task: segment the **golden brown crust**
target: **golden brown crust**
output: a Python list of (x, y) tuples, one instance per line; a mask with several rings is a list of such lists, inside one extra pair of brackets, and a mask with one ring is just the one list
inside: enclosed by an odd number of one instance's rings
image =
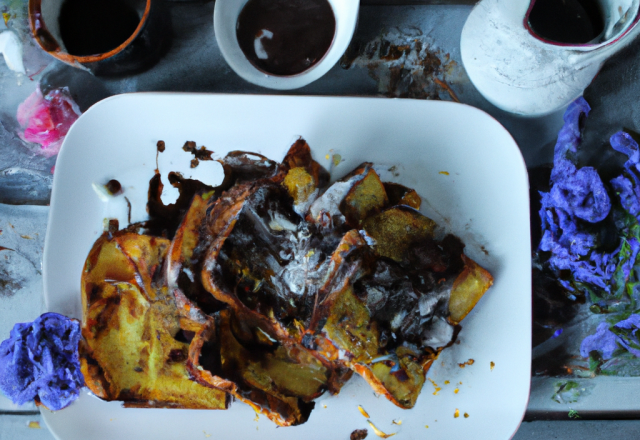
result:
[(378, 213), (387, 206), (389, 200), (384, 186), (376, 172), (371, 168), (363, 178), (352, 187), (347, 194), (341, 204), (340, 210), (344, 214), (348, 224), (352, 227), (359, 228), (363, 220)]
[[(227, 405), (227, 398), (224, 391), (204, 387), (192, 381), (186, 367), (188, 344), (177, 339), (182, 330), (177, 308), (163, 281), (163, 263), (169, 244), (169, 240), (126, 232), (121, 232), (111, 236), (106, 234), (97, 241), (85, 267), (82, 280), (84, 315), (82, 330), (84, 341), (80, 346), (81, 368), (88, 386), (94, 394), (106, 400), (123, 400), (130, 406), (212, 409), (224, 409)], [(199, 323), (189, 323), (188, 328), (192, 329)]]
[(260, 314), (252, 310), (241, 301), (234, 292), (226, 291), (221, 285), (218, 278), (220, 270), (218, 260), (219, 254), (227, 238), (231, 233), (248, 199), (256, 189), (256, 185), (242, 184), (220, 198), (210, 213), (208, 222), (210, 234), (216, 237), (208, 249), (201, 275), (204, 287), (218, 300), (227, 304), (233, 310), (242, 326), (237, 333), (245, 336), (244, 340), (252, 340), (258, 343), (269, 344), (272, 340), (286, 347), (290, 351), (312, 356), (323, 364), (323, 368), (331, 373), (326, 387), (333, 393), (337, 393), (344, 382), (343, 374), (329, 361), (319, 354), (303, 346), (300, 338), (293, 334), (274, 318)]
[(493, 278), (489, 272), (480, 266), (474, 261), (463, 254), (462, 258), (465, 264), (464, 268), (455, 280), (452, 289), (449, 303), (450, 321), (456, 324), (462, 321), (473, 308), (484, 294), (493, 284)]
[[(382, 182), (370, 163), (364, 163), (341, 180), (353, 182), (329, 209), (337, 222), (314, 222), (307, 214), (308, 225), (300, 224), (292, 209), (302, 217), (328, 179), (326, 171), (313, 159), (307, 142), (299, 138), (280, 165), (259, 155), (232, 151), (223, 164), (226, 176), (221, 187), (196, 190), (189, 205), (182, 203), (180, 212), (156, 206), (172, 214), (172, 241), (125, 231), (100, 236), (88, 256), (83, 277), (83, 335), (86, 340), (81, 346), (81, 366), (89, 388), (100, 398), (124, 400), (127, 407), (227, 408), (230, 396), (245, 403), (282, 427), (306, 422), (315, 398), (327, 390), (336, 394), (355, 370), (379, 393), (401, 408), (413, 408), (426, 379), (426, 373), (442, 349), (454, 343), (460, 323), (494, 281), (490, 274), (462, 253), (463, 245), (457, 238), (458, 247), (434, 239), (435, 222), (419, 213), (420, 198), (411, 188)], [(301, 269), (299, 265), (287, 266), (279, 251), (298, 241), (300, 231), (323, 245), (295, 248), (305, 259), (316, 254), (312, 276), (305, 265), (301, 290), (297, 284), (277, 284), (273, 275)], [(436, 313), (445, 330), (435, 330), (416, 320), (419, 295), (431, 294), (436, 282), (454, 288)], [(415, 278), (426, 270), (432, 279), (418, 290)], [(385, 313), (380, 312), (392, 295), (394, 299)], [(159, 203), (158, 176), (155, 203)], [(385, 293), (374, 289), (384, 285)]]
[(287, 171), (299, 167), (304, 169), (313, 179), (316, 188), (323, 187), (326, 185), (329, 180), (329, 174), (321, 165), (312, 158), (310, 147), (304, 139), (299, 138), (290, 148), (287, 154), (283, 160), (283, 165)]
[[(231, 329), (232, 314), (230, 310), (222, 310), (216, 317), (218, 326), (210, 325), (198, 332), (191, 343), (187, 365), (192, 376), (198, 383), (214, 388), (223, 389), (235, 398), (251, 406), (256, 412), (264, 415), (280, 426), (291, 426), (306, 422), (313, 405), (305, 403), (291, 391), (284, 391), (278, 387), (279, 378), (273, 375), (269, 367), (274, 358), (274, 354), (269, 352), (258, 354), (255, 350), (252, 354), (237, 341)], [(288, 374), (296, 374), (301, 369), (295, 363), (295, 359), (285, 355), (285, 366), (288, 370)], [(210, 354), (221, 356), (211, 365), (201, 365), (200, 360)], [(213, 341), (213, 346), (202, 350)], [(216, 335), (215, 328), (219, 328), (220, 334)], [(220, 376), (233, 377), (233, 381)]]

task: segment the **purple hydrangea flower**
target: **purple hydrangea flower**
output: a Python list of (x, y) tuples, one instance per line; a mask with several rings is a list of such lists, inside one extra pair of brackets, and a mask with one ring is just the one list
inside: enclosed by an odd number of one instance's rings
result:
[(616, 335), (610, 331), (609, 326), (606, 322), (602, 322), (598, 326), (595, 334), (586, 337), (581, 344), (580, 350), (581, 356), (588, 357), (592, 351), (597, 351), (601, 353), (603, 359), (607, 360), (611, 358), (614, 351), (618, 348)]
[(629, 160), (628, 164), (633, 165), (637, 165), (640, 161), (640, 150), (637, 143), (628, 133), (621, 131), (611, 136), (610, 141), (611, 146), (617, 151), (625, 154), (628, 156)]
[[(579, 97), (569, 105), (563, 116), (564, 124), (558, 134), (557, 142), (555, 148), (554, 154), (556, 158), (565, 158), (568, 153), (576, 153), (581, 140), (580, 128), (580, 121), (582, 117), (587, 117), (591, 109), (588, 103), (583, 97)], [(552, 180), (554, 180), (554, 174), (558, 174), (562, 169), (552, 171)]]
[(622, 131), (611, 136), (610, 141), (611, 146), (617, 151), (627, 155), (628, 159), (624, 165), (625, 173), (611, 180), (611, 185), (619, 196), (622, 205), (625, 210), (638, 219), (640, 212), (640, 148), (634, 139), (628, 134)]
[(541, 206), (540, 215), (544, 232), (539, 246), (542, 251), (550, 251), (552, 254), (550, 260), (553, 266), (560, 270), (567, 269), (571, 269), (573, 264), (582, 257), (586, 256), (596, 243), (593, 235), (579, 230), (575, 218), (561, 208), (557, 207), (556, 202), (550, 193), (541, 193)]
[[(559, 133), (554, 153), (554, 167), (551, 173), (551, 190), (547, 193), (541, 193), (541, 208), (539, 212), (543, 231), (539, 249), (550, 253), (548, 264), (554, 270), (572, 274), (558, 281), (570, 292), (587, 291), (597, 296), (604, 292), (620, 300), (630, 283), (639, 281), (633, 272), (638, 270), (636, 262), (640, 253), (640, 146), (629, 134), (622, 132), (614, 134), (610, 139), (611, 146), (628, 157), (622, 174), (609, 182), (620, 201), (613, 206), (610, 196), (597, 171), (591, 167), (577, 168), (576, 157), (581, 140), (580, 121), (590, 112), (590, 107), (582, 97), (569, 106), (564, 116), (565, 123)], [(611, 358), (616, 350), (625, 349), (634, 355), (640, 357), (640, 342), (637, 333), (640, 328), (640, 314), (634, 314), (614, 325), (604, 322), (599, 325), (595, 334), (587, 336), (581, 344), (581, 354), (586, 357), (593, 351), (599, 351), (605, 360)], [(611, 214), (619, 239), (616, 249), (605, 253), (600, 245), (601, 232), (612, 226), (603, 224), (605, 229), (588, 225), (602, 221)]]
[(617, 323), (610, 327), (606, 322), (600, 323), (594, 335), (587, 336), (583, 341), (581, 345), (580, 352), (583, 357), (588, 357), (592, 351), (597, 351), (601, 353), (603, 359), (607, 360), (611, 358), (615, 350), (621, 347), (625, 349), (637, 357), (640, 357), (640, 344), (637, 333), (640, 328), (640, 315), (636, 314), (632, 314), (628, 318)]
[(636, 314), (632, 314), (629, 318), (621, 321), (614, 325), (614, 330), (616, 333), (619, 343), (626, 349), (636, 357), (640, 357), (640, 345), (637, 333), (640, 328), (640, 315)]
[(590, 167), (577, 168), (572, 161), (581, 142), (580, 127), (581, 118), (588, 115), (590, 108), (584, 98), (579, 98), (568, 107), (564, 117), (565, 124), (559, 132), (554, 154), (554, 167), (551, 174), (552, 187), (549, 193), (541, 193), (541, 208), (539, 213), (542, 223), (543, 235), (539, 246), (540, 250), (550, 252), (549, 262), (552, 268), (558, 270), (569, 270), (576, 281), (592, 284), (610, 292), (609, 281), (615, 270), (617, 263), (611, 254), (597, 253), (598, 240), (594, 234), (584, 229), (580, 222), (597, 223), (606, 218), (611, 210), (611, 202), (605, 186), (596, 170)]
[(599, 175), (595, 169), (591, 167), (583, 167), (575, 172), (575, 166), (573, 172), (569, 169), (561, 178), (557, 177), (551, 190), (550, 194), (554, 207), (559, 208), (572, 215), (591, 223), (595, 223), (604, 219), (608, 214), (611, 208), (609, 196)]
[(623, 175), (621, 175), (609, 181), (618, 195), (623, 208), (636, 218), (640, 213), (640, 194), (637, 194), (638, 186), (635, 186), (628, 178)]
[(580, 229), (575, 217), (556, 205), (555, 201), (550, 193), (541, 193), (542, 206), (540, 213), (544, 232), (539, 247), (542, 251), (546, 251), (551, 253), (549, 260), (550, 265), (556, 270), (570, 270), (576, 280), (592, 284), (609, 291), (608, 281), (615, 271), (617, 261), (612, 257), (619, 251), (615, 250), (613, 254), (600, 253), (596, 251), (597, 241), (594, 235)]
[(67, 406), (78, 397), (80, 388), (84, 386), (84, 380), (80, 368), (78, 353), (78, 344), (81, 338), (80, 322), (55, 313), (45, 313), (31, 323), (17, 323), (10, 333), (10, 337), (0, 343), (0, 390), (16, 404), (23, 404), (36, 398), (51, 410), (58, 410)]
[(562, 209), (571, 215), (593, 223), (600, 221), (608, 215), (611, 206), (609, 197), (597, 171), (591, 167), (584, 167), (578, 170), (572, 160), (581, 141), (580, 126), (580, 119), (589, 115), (590, 107), (584, 98), (580, 97), (570, 104), (564, 115), (564, 124), (559, 132), (554, 151), (554, 167), (551, 174), (551, 181), (553, 185), (550, 194), (552, 201), (551, 206)]
[(628, 244), (630, 248), (631, 252), (630, 256), (627, 260), (622, 263), (622, 269), (625, 281), (628, 281), (631, 271), (635, 265), (636, 259), (640, 250), (640, 244), (637, 239), (633, 238), (628, 240)]

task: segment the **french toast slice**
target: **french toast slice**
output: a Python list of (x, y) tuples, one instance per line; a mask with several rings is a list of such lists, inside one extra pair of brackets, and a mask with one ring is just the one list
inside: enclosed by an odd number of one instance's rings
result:
[(312, 157), (307, 143), (299, 138), (281, 164), (254, 153), (232, 152), (221, 162), (226, 173), (223, 183), (215, 188), (199, 185), (176, 174), (170, 182), (181, 189), (181, 196), (174, 205), (163, 205), (160, 199), (162, 185), (158, 176), (151, 181), (148, 230), (153, 237), (122, 231), (102, 236), (91, 251), (83, 275), (83, 306), (85, 314), (81, 352), (83, 371), (93, 392), (108, 400), (124, 400), (127, 406), (198, 408), (226, 408), (229, 396), (248, 404), (280, 426), (298, 425), (308, 419), (316, 397), (327, 391), (336, 394), (355, 371), (377, 392), (401, 408), (413, 408), (426, 379), (427, 371), (443, 349), (454, 343), (462, 321), (492, 284), (491, 274), (463, 254), (464, 244), (454, 236), (437, 237), (437, 224), (418, 211), (422, 200), (413, 189), (381, 181), (374, 165), (366, 162), (327, 189), (328, 174)]
[(186, 212), (171, 242), (168, 252), (166, 267), (167, 286), (176, 299), (180, 312), (190, 319), (202, 322), (207, 314), (215, 313), (225, 307), (225, 304), (217, 300), (203, 288), (199, 275), (206, 250), (215, 237), (208, 233), (206, 221), (208, 210), (212, 208), (217, 198), (214, 190), (194, 195), (190, 206)]
[[(325, 243), (312, 231), (296, 231), (296, 224), (303, 219), (293, 213), (290, 199), (281, 185), (266, 180), (258, 183), (242, 184), (233, 188), (225, 195), (221, 196), (209, 215), (210, 232), (215, 238), (208, 250), (201, 274), (203, 285), (215, 298), (229, 305), (237, 317), (236, 336), (244, 345), (268, 347), (283, 345), (289, 352), (305, 358), (309, 355), (321, 362), (328, 373), (327, 380), (322, 383), (324, 389), (336, 394), (351, 374), (347, 369), (334, 363), (304, 345), (302, 338), (314, 307), (315, 293), (330, 260), (323, 256), (327, 249), (313, 248), (315, 242), (329, 248), (328, 239)], [(281, 255), (282, 249), (287, 249), (291, 255)]]
[(291, 426), (303, 423), (307, 420), (314, 405), (312, 399), (320, 394), (327, 379), (327, 371), (321, 363), (308, 353), (295, 353), (296, 348), (289, 345), (279, 344), (275, 347), (266, 348), (256, 346), (246, 347), (236, 338), (234, 328), (238, 320), (232, 309), (225, 309), (214, 315), (215, 324), (198, 332), (191, 343), (188, 367), (195, 380), (208, 386), (224, 389), (235, 398), (249, 405), (258, 413), (264, 415), (280, 426)]
[(170, 240), (123, 231), (113, 234), (106, 233), (97, 240), (87, 258), (82, 276), (83, 325), (82, 332), (84, 339), (80, 346), (81, 365), (87, 386), (97, 396), (105, 400), (122, 400), (126, 406), (143, 407), (163, 407), (205, 409), (226, 409), (228, 401), (227, 394), (221, 390), (204, 386), (192, 380), (186, 366), (188, 357), (189, 343), (186, 335), (193, 334), (205, 325), (180, 317), (174, 299), (164, 283), (163, 266), (169, 246)]
[(218, 311), (225, 307), (225, 303), (219, 301), (204, 289), (199, 275), (206, 252), (216, 236), (209, 231), (216, 226), (210, 224), (208, 214), (217, 202), (219, 197), (228, 190), (245, 182), (257, 179), (282, 179), (283, 166), (261, 155), (247, 153), (240, 151), (232, 151), (221, 161), (225, 176), (223, 181), (217, 188), (194, 184), (192, 180), (185, 179), (175, 173), (169, 173), (170, 182), (180, 190), (180, 196), (174, 204), (164, 205), (159, 197), (163, 187), (158, 174), (151, 180), (148, 207), (151, 218), (146, 224), (152, 223), (151, 232), (158, 231), (163, 219), (168, 216), (172, 219), (180, 214), (178, 227), (167, 231), (172, 238), (167, 259), (167, 285), (177, 300), (181, 313), (193, 319), (202, 321), (204, 315), (209, 315)]
[[(399, 185), (383, 183), (369, 164), (363, 164), (338, 183), (349, 185), (348, 191), (335, 192), (330, 204), (317, 201), (308, 220), (318, 222), (325, 218), (335, 219), (324, 224), (335, 228), (336, 209), (328, 216), (318, 208), (329, 209), (338, 206), (347, 226), (358, 228), (346, 233), (332, 258), (333, 271), (327, 275), (325, 286), (320, 290), (308, 334), (325, 357), (336, 358), (363, 377), (375, 391), (402, 408), (410, 408), (414, 406), (425, 381), (427, 372), (441, 351), (453, 343), (460, 329), (459, 323), (493, 283), (489, 273), (463, 254), (464, 245), (450, 234), (441, 240), (435, 240), (436, 223), (418, 212), (421, 200), (414, 191)], [(368, 249), (358, 254), (356, 249)], [(330, 187), (322, 198), (331, 193)]]

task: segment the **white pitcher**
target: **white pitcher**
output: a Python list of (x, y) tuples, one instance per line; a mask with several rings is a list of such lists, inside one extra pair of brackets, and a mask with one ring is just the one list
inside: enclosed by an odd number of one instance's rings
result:
[(536, 0), (481, 0), (473, 9), (464, 26), (461, 38), (461, 52), (463, 64), (473, 84), (491, 103), (504, 110), (522, 115), (539, 116), (561, 109), (573, 100), (580, 96), (595, 76), (606, 59), (630, 43), (640, 31), (639, 18), (639, 0), (595, 0), (603, 21), (603, 30), (596, 38), (585, 44), (570, 44), (554, 42), (537, 35), (529, 24), (529, 18)]

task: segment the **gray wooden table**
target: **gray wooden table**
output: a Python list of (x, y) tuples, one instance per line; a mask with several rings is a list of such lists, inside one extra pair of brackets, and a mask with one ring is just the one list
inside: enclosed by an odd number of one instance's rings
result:
[[(173, 41), (170, 49), (157, 65), (145, 72), (121, 78), (98, 78), (50, 59), (25, 39), (25, 57), (29, 77), (17, 75), (0, 62), (0, 245), (16, 252), (0, 252), (0, 338), (5, 338), (15, 322), (34, 320), (43, 310), (41, 259), (52, 179), (51, 168), (56, 160), (35, 155), (17, 135), (16, 108), (40, 83), (43, 88), (67, 86), (83, 110), (99, 100), (114, 94), (138, 91), (167, 91), (264, 94), (272, 92), (244, 82), (226, 65), (215, 43), (212, 25), (213, 2), (172, 2)], [(562, 112), (535, 119), (522, 118), (500, 111), (485, 100), (470, 83), (460, 60), (459, 40), (462, 27), (474, 1), (466, 0), (397, 1), (390, 0), (367, 0), (361, 9), (359, 25), (351, 47), (352, 55), (315, 83), (288, 93), (297, 95), (382, 96), (421, 99), (454, 99), (483, 109), (500, 121), (518, 142), (529, 168), (550, 161), (557, 132), (562, 124)], [(640, 429), (640, 421), (615, 419), (639, 417), (640, 402), (633, 398), (623, 399), (618, 396), (635, 396), (640, 380), (632, 379), (619, 381), (597, 378), (584, 382), (591, 392), (576, 404), (559, 404), (551, 399), (555, 378), (534, 378), (532, 396), (526, 418), (533, 421), (524, 423), (514, 438), (608, 439), (625, 435), (629, 437)], [(620, 121), (626, 126), (640, 131), (640, 118), (635, 111), (625, 111), (621, 101), (633, 106), (636, 89), (637, 44), (608, 64), (586, 95), (594, 107), (594, 122), (586, 140), (594, 145)], [(392, 45), (416, 39), (429, 46), (429, 55), (438, 61), (435, 73), (426, 74), (418, 69), (399, 71), (401, 81), (392, 81), (390, 73), (398, 67), (387, 61), (354, 56), (372, 42), (384, 40)], [(51, 437), (34, 406), (16, 407), (0, 395), (0, 439), (47, 439)], [(583, 418), (570, 420), (567, 413), (574, 408)], [(608, 421), (589, 421), (584, 418), (613, 419)], [(446, 83), (447, 88), (440, 87), (434, 78)], [(616, 107), (610, 113), (602, 109)]]

